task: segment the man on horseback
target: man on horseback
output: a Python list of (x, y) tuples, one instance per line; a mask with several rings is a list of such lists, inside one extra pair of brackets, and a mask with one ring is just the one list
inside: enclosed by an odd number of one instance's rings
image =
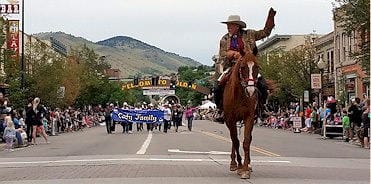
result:
[[(219, 109), (219, 118), (217, 118), (217, 121), (223, 121), (223, 103), (222, 105), (224, 86), (230, 73), (231, 68), (235, 62), (247, 52), (253, 53), (256, 57), (258, 50), (255, 42), (269, 36), (271, 32), (275, 25), (274, 22), (274, 18), (276, 11), (275, 12), (272, 7), (269, 11), (268, 17), (266, 21), (264, 29), (259, 31), (253, 30), (245, 30), (242, 28), (246, 28), (246, 23), (240, 20), (240, 16), (234, 15), (229, 16), (227, 21), (221, 23), (227, 24), (228, 33), (224, 35), (220, 41), (219, 57), (215, 64), (216, 64), (216, 72), (219, 76), (216, 82), (214, 92), (214, 99), (218, 109)], [(257, 87), (260, 93), (259, 98), (257, 115), (262, 119), (262, 111), (265, 110), (265, 105), (268, 94), (267, 87), (265, 80), (259, 75), (256, 88)]]

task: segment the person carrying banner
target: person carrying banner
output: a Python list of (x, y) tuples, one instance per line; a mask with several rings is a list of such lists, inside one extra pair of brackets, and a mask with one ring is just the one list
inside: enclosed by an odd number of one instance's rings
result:
[[(121, 126), (122, 124), (123, 129), (122, 133), (129, 133), (129, 122), (123, 121), (121, 121)], [(122, 108), (124, 110), (130, 109), (128, 107), (128, 105), (125, 101)]]
[[(146, 123), (147, 132), (148, 131), (153, 131), (154, 123)], [(153, 105), (152, 107), (148, 105), (147, 107), (146, 102), (143, 102), (143, 104), (145, 104), (144, 108), (145, 106), (145, 110), (153, 110)]]
[(110, 134), (112, 133), (112, 127), (111, 129), (112, 123), (112, 119), (111, 114), (112, 110), (111, 106), (108, 106), (108, 103), (105, 108), (105, 120), (107, 133)]

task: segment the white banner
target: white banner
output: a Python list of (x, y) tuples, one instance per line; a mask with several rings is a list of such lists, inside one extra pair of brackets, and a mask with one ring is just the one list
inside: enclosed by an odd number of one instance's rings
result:
[(175, 95), (175, 90), (167, 90), (155, 89), (151, 89), (149, 90), (143, 90), (143, 95)]
[(169, 86), (144, 86), (146, 87), (142, 87), (142, 89), (149, 90), (155, 90), (164, 89), (168, 89), (171, 87)]

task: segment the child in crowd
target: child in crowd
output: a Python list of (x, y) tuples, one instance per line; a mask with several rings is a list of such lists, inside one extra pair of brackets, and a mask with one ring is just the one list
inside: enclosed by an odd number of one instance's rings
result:
[(268, 125), (266, 126), (271, 127), (273, 127), (273, 129), (275, 125), (277, 120), (275, 116), (275, 114), (271, 114), (268, 120)]
[(288, 127), (286, 126), (287, 124), (284, 117), (283, 116), (280, 118), (279, 127), (280, 128), (285, 129)]
[(6, 141), (5, 150), (9, 151), (13, 151), (13, 143), (16, 137), (16, 132), (13, 121), (12, 120), (10, 116), (6, 116), (5, 121), (6, 125), (7, 125), (4, 131), (3, 138)]
[(343, 109), (342, 125), (343, 127), (343, 136), (345, 137), (345, 141), (348, 142), (349, 142), (350, 130), (350, 120), (348, 115), (346, 109)]

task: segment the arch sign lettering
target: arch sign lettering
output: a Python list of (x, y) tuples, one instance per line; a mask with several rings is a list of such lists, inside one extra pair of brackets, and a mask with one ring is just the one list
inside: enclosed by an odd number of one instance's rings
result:
[[(122, 85), (122, 90), (128, 90), (137, 88), (148, 89), (171, 89), (171, 84), (170, 80), (160, 79), (159, 79), (156, 86), (152, 85), (152, 81), (150, 80), (140, 80), (138, 81), (138, 85), (134, 85), (134, 82), (129, 82)], [(194, 83), (190, 83), (183, 81), (177, 81), (176, 83), (176, 87), (188, 88), (204, 94), (209, 94), (210, 92), (211, 91), (207, 88)]]

